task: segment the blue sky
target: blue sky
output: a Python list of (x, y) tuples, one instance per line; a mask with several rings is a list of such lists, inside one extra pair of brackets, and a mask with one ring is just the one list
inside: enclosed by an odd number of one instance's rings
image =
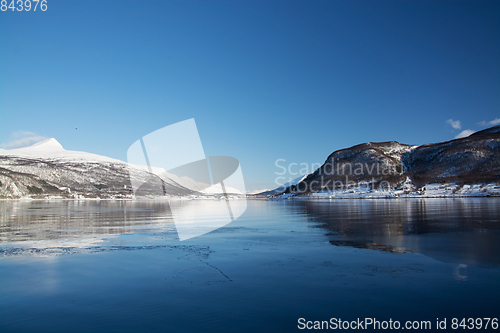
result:
[(396, 140), (403, 143), (418, 144), (450, 140), (466, 129), (475, 131), (496, 123), (500, 112), (500, 3), (496, 1), (130, 1), (68, 1), (48, 0), (47, 12), (0, 12), (0, 141), (6, 149), (11, 142), (24, 136), (55, 137), (66, 149), (86, 151), (125, 160), (128, 147), (139, 138), (157, 129), (182, 120), (195, 118), (206, 155), (226, 155), (239, 158), (249, 190), (276, 187), (276, 159), (285, 159), (279, 164), (323, 162), (332, 151), (364, 142)]

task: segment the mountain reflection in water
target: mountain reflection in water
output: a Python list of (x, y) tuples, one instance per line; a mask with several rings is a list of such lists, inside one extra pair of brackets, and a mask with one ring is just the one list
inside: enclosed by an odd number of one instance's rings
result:
[(331, 244), (338, 246), (345, 246), (393, 252), (413, 252), (420, 253), (441, 261), (482, 266), (500, 266), (500, 200), (496, 198), (461, 198), (449, 199), (437, 198), (435, 199), (361, 200), (303, 201), (298, 202), (307, 214), (321, 223), (321, 227), (326, 229)]
[(130, 234), (142, 229), (148, 229), (148, 231), (156, 231), (175, 230), (169, 207), (165, 201), (97, 201), (93, 200), (85, 201), (40, 201), (8, 201), (0, 202), (0, 242), (16, 242), (70, 239), (85, 237), (101, 237), (111, 235)]
[[(253, 201), (253, 213), (271, 219), (280, 225), (281, 234), (288, 235), (287, 225), (281, 225), (282, 221), (289, 219), (289, 215), (301, 219), (312, 228), (326, 228), (325, 235), (330, 243), (337, 246), (401, 253), (409, 252), (422, 254), (444, 262), (481, 266), (500, 266), (500, 198), (415, 199), (322, 200), (296, 200), (273, 202)], [(88, 249), (110, 243), (110, 239), (115, 238), (112, 245), (125, 245), (131, 242), (161, 245), (166, 241), (178, 243), (178, 239), (168, 201), (145, 200), (137, 201), (0, 201), (0, 243), (14, 243), (14, 248), (62, 248), (66, 251), (70, 248)], [(196, 210), (205, 205), (215, 205), (211, 200), (173, 201), (169, 204), (182, 205), (189, 210)], [(239, 224), (249, 226), (243, 220), (213, 232), (223, 235)], [(280, 214), (273, 216), (267, 216), (270, 204)], [(258, 228), (268, 228), (262, 225)]]

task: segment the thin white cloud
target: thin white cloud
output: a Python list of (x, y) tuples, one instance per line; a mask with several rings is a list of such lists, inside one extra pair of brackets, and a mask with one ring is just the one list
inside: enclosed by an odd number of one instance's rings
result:
[(35, 133), (27, 131), (17, 131), (12, 133), (9, 141), (0, 144), (0, 148), (8, 149), (12, 149), (26, 147), (32, 145), (36, 143), (44, 140), (49, 138), (42, 136)]
[(12, 139), (16, 139), (28, 137), (37, 136), (37, 134), (29, 131), (16, 131), (10, 134)]
[(476, 131), (469, 129), (465, 129), (467, 130), (464, 130), (456, 136), (455, 135), (455, 139), (457, 139), (467, 137), (476, 132)]
[(453, 127), (453, 128), (458, 130), (461, 129), (461, 124), (460, 120), (456, 120), (450, 119), (446, 121), (446, 123)]
[(500, 124), (500, 118), (497, 118), (488, 122), (486, 121), (482, 121), (478, 123), (478, 125), (485, 126), (495, 126)]

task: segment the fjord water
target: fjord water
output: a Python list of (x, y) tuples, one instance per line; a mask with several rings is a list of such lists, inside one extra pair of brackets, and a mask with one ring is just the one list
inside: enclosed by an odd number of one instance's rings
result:
[[(179, 242), (168, 203), (163, 201), (1, 201), (0, 207), (0, 332), (281, 332), (298, 331), (298, 318), (314, 321), (335, 318), (346, 320), (370, 317), (379, 320), (430, 320), (435, 330), (436, 319), (446, 319), (450, 331), (452, 318), (498, 318), (500, 314), (500, 200), (496, 198), (470, 198), (466, 199), (332, 200), (321, 201), (303, 200), (276, 201), (250, 200), (242, 217), (224, 227), (199, 237)], [(185, 207), (184, 211), (205, 209), (213, 200), (171, 202)]]

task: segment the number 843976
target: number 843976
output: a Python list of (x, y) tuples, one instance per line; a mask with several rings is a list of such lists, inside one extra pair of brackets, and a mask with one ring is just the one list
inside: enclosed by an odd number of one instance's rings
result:
[(10, 2), (6, 0), (2, 0), (0, 3), (0, 7), (1, 11), (5, 11), (9, 10), (14, 11), (31, 11), (31, 10), (35, 11), (39, 8), (42, 12), (47, 10), (47, 0), (11, 0)]

